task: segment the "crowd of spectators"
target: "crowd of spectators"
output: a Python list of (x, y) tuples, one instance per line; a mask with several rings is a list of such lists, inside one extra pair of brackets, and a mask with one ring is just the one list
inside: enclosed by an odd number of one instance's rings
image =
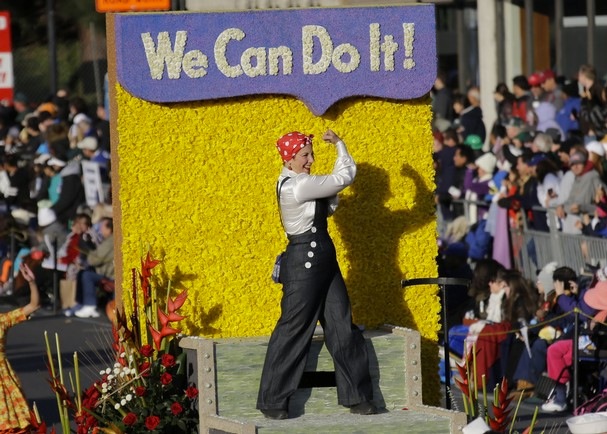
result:
[[(19, 264), (24, 261), (33, 269), (42, 295), (42, 302), (55, 308), (61, 304), (67, 316), (98, 317), (96, 288), (112, 286), (107, 282), (113, 282), (113, 243), (110, 251), (107, 240), (112, 240), (109, 122), (103, 105), (91, 110), (84, 99), (77, 96), (71, 97), (63, 88), (43, 102), (34, 103), (23, 93), (16, 94), (12, 105), (0, 105), (0, 157), (3, 161), (0, 176), (0, 257), (2, 264), (0, 295), (17, 297), (24, 286), (18, 277)], [(55, 288), (55, 273), (59, 273), (61, 289)]]
[[(473, 86), (463, 94), (451, 91), (445, 84), (445, 76), (439, 72), (433, 91), (433, 124), (436, 183), (435, 197), (439, 219), (439, 275), (472, 279), (470, 288), (454, 288), (445, 301), (452, 338), (449, 343), (454, 353), (464, 357), (474, 350), (477, 369), (476, 384), (480, 389), (484, 375), (489, 385), (506, 377), (513, 393), (531, 395), (542, 377), (549, 378), (555, 384), (541, 410), (548, 412), (566, 411), (572, 361), (574, 309), (581, 313), (581, 324), (585, 334), (593, 336), (607, 315), (607, 277), (603, 269), (586, 279), (564, 264), (551, 263), (542, 268), (535, 279), (526, 277), (510, 262), (519, 253), (512, 250), (507, 234), (513, 228), (521, 229), (524, 219), (528, 228), (538, 231), (551, 231), (607, 238), (607, 88), (591, 65), (581, 65), (575, 77), (557, 76), (551, 69), (514, 77), (511, 83), (499, 83), (494, 93), (497, 118), (487, 134), (483, 120), (479, 89)], [(601, 350), (604, 343), (588, 338), (579, 349)], [(556, 220), (548, 219), (548, 209), (553, 209)]]

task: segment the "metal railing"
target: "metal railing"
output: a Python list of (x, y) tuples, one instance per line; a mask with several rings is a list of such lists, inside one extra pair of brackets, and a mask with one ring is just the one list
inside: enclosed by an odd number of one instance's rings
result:
[[(554, 209), (550, 208), (534, 207), (533, 210), (545, 212), (548, 220), (549, 232), (535, 230), (531, 227), (525, 212), (522, 212), (522, 224), (519, 228), (509, 227), (511, 257), (515, 268), (522, 272), (527, 278), (535, 279), (538, 271), (551, 262), (557, 262), (558, 266), (566, 266), (571, 268), (579, 274), (585, 269), (587, 265), (595, 266), (599, 264), (603, 266), (607, 265), (607, 238), (595, 237), (590, 236), (564, 233), (558, 229), (558, 220)], [(457, 200), (452, 201), (463, 206), (465, 219), (470, 223), (470, 214), (469, 210), (471, 205), (488, 208), (489, 204), (483, 201)]]

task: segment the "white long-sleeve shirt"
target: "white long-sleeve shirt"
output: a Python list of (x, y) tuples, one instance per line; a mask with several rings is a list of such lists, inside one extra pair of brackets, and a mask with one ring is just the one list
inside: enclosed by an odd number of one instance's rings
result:
[(329, 215), (334, 212), (338, 203), (337, 193), (353, 183), (356, 173), (356, 165), (342, 140), (336, 144), (337, 156), (331, 175), (312, 175), (304, 173), (298, 174), (284, 167), (279, 177), (279, 183), (286, 177), (291, 177), (282, 186), (280, 197), (281, 214), (285, 230), (288, 235), (296, 235), (304, 233), (312, 228), (315, 211), (315, 199), (329, 198)]

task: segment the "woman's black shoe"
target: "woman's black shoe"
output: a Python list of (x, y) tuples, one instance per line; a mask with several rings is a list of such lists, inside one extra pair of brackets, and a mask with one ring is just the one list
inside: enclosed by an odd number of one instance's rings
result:
[(378, 411), (376, 406), (370, 402), (363, 402), (356, 405), (350, 407), (350, 413), (354, 414), (363, 415), (370, 415), (377, 414)]
[(285, 410), (260, 410), (265, 417), (269, 419), (277, 420), (281, 420), (289, 418), (288, 417), (288, 412)]

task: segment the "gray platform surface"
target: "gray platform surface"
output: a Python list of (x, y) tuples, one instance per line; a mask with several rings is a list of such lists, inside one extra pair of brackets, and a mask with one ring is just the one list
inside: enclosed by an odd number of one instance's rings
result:
[[(381, 414), (370, 416), (351, 415), (348, 409), (337, 404), (336, 388), (332, 387), (301, 389), (291, 399), (289, 411), (291, 419), (284, 421), (268, 421), (255, 408), (260, 376), (267, 347), (267, 338), (228, 339), (216, 341), (217, 383), (219, 415), (227, 418), (254, 423), (258, 426), (259, 432), (268, 433), (288, 432), (293, 433), (315, 432), (332, 433), (449, 433), (449, 418), (405, 409), (404, 378), (405, 373), (404, 348), (404, 338), (385, 332), (365, 332), (370, 356), (370, 367), (374, 385), (374, 403), (383, 410)], [(306, 371), (333, 371), (332, 360), (322, 342), (322, 336), (318, 336), (313, 342)]]

